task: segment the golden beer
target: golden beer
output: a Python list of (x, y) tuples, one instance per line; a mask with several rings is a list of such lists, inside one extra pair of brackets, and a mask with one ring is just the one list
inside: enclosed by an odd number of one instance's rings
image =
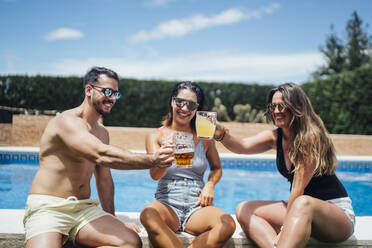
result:
[(174, 158), (178, 167), (189, 168), (193, 167), (192, 166), (193, 159), (194, 155), (194, 147), (193, 134), (184, 132), (176, 132), (173, 134), (174, 152)]
[(185, 153), (174, 153), (174, 157), (176, 162), (177, 167), (190, 168), (192, 167), (193, 158), (194, 156), (194, 152), (189, 152)]
[(216, 113), (214, 112), (199, 111), (197, 112), (196, 121), (196, 130), (198, 137), (206, 139), (212, 139), (215, 131)]

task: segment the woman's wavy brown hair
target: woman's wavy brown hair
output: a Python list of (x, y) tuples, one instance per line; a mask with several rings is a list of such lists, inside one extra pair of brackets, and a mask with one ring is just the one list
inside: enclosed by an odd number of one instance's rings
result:
[[(323, 122), (320, 118), (314, 111), (310, 101), (306, 95), (300, 87), (293, 83), (286, 83), (270, 90), (267, 100), (267, 104), (271, 103), (274, 94), (278, 91), (282, 93), (284, 105), (291, 117), (289, 127), (291, 135), (290, 150), (289, 155), (291, 161), (294, 165), (296, 170), (308, 163), (315, 163), (314, 175), (318, 176), (323, 175), (329, 175), (333, 174), (337, 166), (337, 162), (334, 145), (325, 127)], [(271, 122), (275, 123), (272, 114), (267, 110), (266, 115)]]

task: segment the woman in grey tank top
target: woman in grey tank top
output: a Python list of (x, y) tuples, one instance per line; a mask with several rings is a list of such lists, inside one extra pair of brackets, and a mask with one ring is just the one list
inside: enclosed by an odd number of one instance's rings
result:
[[(203, 92), (197, 84), (188, 81), (176, 84), (173, 89), (169, 101), (169, 112), (164, 121), (163, 126), (148, 135), (146, 139), (146, 149), (149, 154), (157, 151), (162, 144), (164, 140), (172, 136), (176, 131), (188, 133), (193, 135), (193, 141), (195, 145), (194, 156), (191, 168), (184, 168), (173, 165), (168, 168), (150, 168), (150, 174), (153, 179), (159, 181), (155, 197), (156, 201), (149, 204), (143, 209), (140, 215), (141, 222), (148, 232), (150, 241), (154, 247), (184, 247), (175, 232), (184, 231), (196, 236), (192, 244), (196, 247), (222, 247), (234, 233), (236, 227), (233, 218), (227, 213), (220, 209), (213, 206), (213, 190), (215, 185), (221, 177), (222, 173), (221, 164), (214, 140), (202, 140), (197, 137), (195, 127), (196, 110), (202, 110), (204, 99)], [(209, 163), (210, 171), (207, 183), (203, 183), (203, 176)]]

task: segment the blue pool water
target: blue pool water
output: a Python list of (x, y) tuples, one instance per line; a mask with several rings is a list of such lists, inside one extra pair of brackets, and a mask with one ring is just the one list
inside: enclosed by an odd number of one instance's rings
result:
[[(219, 207), (232, 214), (235, 212), (235, 208), (239, 202), (249, 200), (287, 200), (289, 196), (289, 183), (276, 170), (273, 159), (250, 159), (222, 158), (223, 170), (223, 175), (220, 181), (215, 188), (215, 206)], [(38, 167), (37, 158), (18, 156), (22, 163), (14, 163), (14, 159), (0, 154), (0, 209), (23, 209), (31, 183)], [(115, 185), (115, 203), (116, 211), (131, 212), (139, 212), (148, 203), (154, 200), (154, 193), (156, 189), (157, 182), (152, 180), (149, 174), (148, 170), (126, 171), (112, 170), (113, 177)], [(353, 202), (355, 213), (359, 216), (372, 216), (372, 161), (340, 161), (336, 174), (340, 178)], [(92, 198), (98, 198), (93, 177), (91, 184), (92, 186)], [(205, 173), (205, 179), (207, 178), (209, 171)]]

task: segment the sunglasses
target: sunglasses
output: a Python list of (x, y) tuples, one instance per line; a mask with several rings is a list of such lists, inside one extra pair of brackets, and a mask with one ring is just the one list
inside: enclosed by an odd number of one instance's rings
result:
[(189, 110), (191, 111), (196, 110), (199, 105), (198, 103), (188, 100), (182, 98), (174, 97), (174, 100), (177, 106), (177, 107), (181, 108), (186, 105), (188, 109)]
[(116, 91), (110, 88), (105, 88), (90, 84), (91, 85), (93, 89), (99, 88), (101, 89), (100, 91), (107, 97), (111, 97), (113, 94), (115, 98), (116, 99), (118, 100), (121, 96), (122, 94), (118, 91)]
[(269, 105), (268, 103), (268, 107), (267, 105), (269, 111), (272, 113), (274, 113), (276, 108), (278, 107), (278, 111), (281, 113), (285, 111), (286, 109), (286, 105), (285, 107), (284, 103), (274, 104), (276, 103), (270, 103)]

